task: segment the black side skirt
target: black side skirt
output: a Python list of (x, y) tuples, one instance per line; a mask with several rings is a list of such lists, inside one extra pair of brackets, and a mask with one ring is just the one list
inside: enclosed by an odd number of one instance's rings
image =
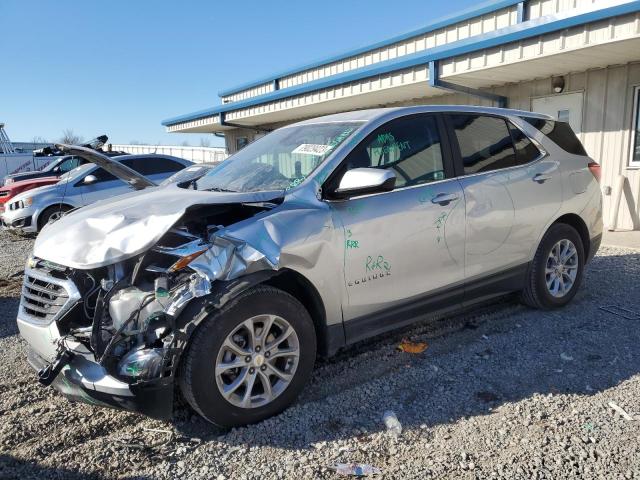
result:
[(460, 310), (481, 302), (523, 289), (529, 268), (529, 262), (519, 266), (476, 279), (471, 279), (464, 283), (409, 300), (410, 301), (383, 311), (344, 322), (346, 344), (351, 344), (370, 337), (426, 319), (430, 317)]

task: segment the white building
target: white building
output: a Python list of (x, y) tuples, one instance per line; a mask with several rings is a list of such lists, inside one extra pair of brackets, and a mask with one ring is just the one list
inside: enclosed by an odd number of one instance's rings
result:
[(223, 133), (230, 153), (276, 127), (306, 118), (354, 109), (419, 104), (464, 104), (497, 105), (548, 113), (570, 122), (591, 156), (601, 163), (605, 208), (605, 224), (611, 224), (613, 198), (608, 187), (615, 186), (620, 174), (626, 177), (616, 228), (640, 230), (640, 0), (493, 0), (411, 32), (378, 43), (220, 92), (221, 105), (163, 121), (168, 132)]
[(227, 158), (226, 148), (220, 147), (198, 147), (170, 145), (152, 145), (130, 144), (109, 144), (107, 148), (116, 151), (125, 152), (129, 154), (149, 154), (168, 155), (177, 157), (197, 163), (218, 163)]

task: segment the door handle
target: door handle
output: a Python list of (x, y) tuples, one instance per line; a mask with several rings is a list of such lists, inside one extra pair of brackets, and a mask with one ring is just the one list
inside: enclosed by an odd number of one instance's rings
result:
[(432, 198), (431, 202), (434, 204), (438, 204), (442, 206), (445, 206), (459, 198), (457, 194), (453, 193), (439, 193)]
[(538, 182), (536, 183), (542, 184), (546, 181), (550, 179), (551, 179), (551, 175), (539, 173), (533, 177), (533, 181)]

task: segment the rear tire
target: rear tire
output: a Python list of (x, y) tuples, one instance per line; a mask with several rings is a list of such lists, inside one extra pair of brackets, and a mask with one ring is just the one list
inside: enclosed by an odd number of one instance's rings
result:
[(566, 224), (559, 223), (551, 226), (542, 239), (529, 269), (529, 276), (524, 289), (521, 294), (521, 299), (523, 303), (534, 308), (548, 310), (562, 307), (568, 304), (576, 294), (582, 280), (585, 260), (583, 243), (579, 234), (574, 228)]
[(294, 401), (310, 377), (316, 357), (316, 337), (313, 322), (308, 312), (299, 301), (284, 291), (268, 286), (258, 286), (247, 291), (204, 320), (196, 330), (184, 355), (180, 370), (179, 383), (182, 393), (193, 409), (210, 422), (221, 427), (234, 427), (258, 422), (281, 412)]

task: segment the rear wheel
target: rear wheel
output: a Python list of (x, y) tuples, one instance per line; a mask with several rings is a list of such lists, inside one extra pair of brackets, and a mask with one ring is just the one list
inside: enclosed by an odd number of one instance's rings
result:
[(45, 209), (38, 217), (38, 231), (40, 231), (47, 223), (56, 221), (61, 218), (64, 213), (70, 210), (70, 207), (65, 205), (55, 205)]
[(522, 293), (522, 299), (524, 303), (535, 308), (544, 309), (550, 309), (562, 307), (570, 302), (576, 294), (582, 279), (584, 266), (584, 247), (580, 236), (574, 228), (565, 224), (554, 224), (549, 229), (541, 241), (531, 266), (526, 286)]
[(316, 340), (314, 326), (306, 309), (291, 295), (272, 287), (257, 287), (247, 291), (215, 314), (205, 319), (196, 331), (183, 360), (180, 377), (180, 387), (189, 404), (206, 419), (219, 426), (229, 427), (258, 422), (282, 411), (293, 402), (304, 386), (312, 371), (316, 353)]

